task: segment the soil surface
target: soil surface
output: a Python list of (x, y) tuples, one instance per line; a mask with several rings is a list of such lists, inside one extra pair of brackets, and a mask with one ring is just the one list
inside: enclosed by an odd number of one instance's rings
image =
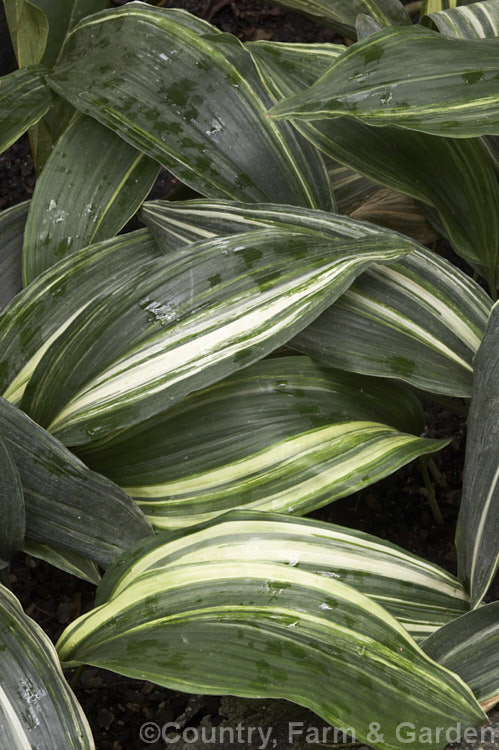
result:
[[(323, 727), (323, 722), (311, 712), (283, 701), (259, 701), (184, 694), (94, 668), (84, 668), (78, 675), (68, 672), (68, 678), (74, 681), (76, 694), (88, 718), (94, 734), (97, 750), (161, 750), (172, 745), (179, 749), (213, 747), (255, 750), (264, 744), (256, 734), (250, 737), (247, 729), (251, 726), (273, 727), (268, 747), (301, 749), (315, 746), (307, 738), (307, 729)], [(451, 438), (451, 444), (437, 455), (436, 462), (447, 486), (434, 488), (445, 521), (442, 526), (435, 522), (418, 465), (414, 463), (379, 483), (314, 513), (314, 517), (375, 534), (440, 565), (456, 573), (456, 555), (453, 541), (460, 498), (465, 442), (465, 420), (429, 402), (425, 405), (427, 418), (427, 437)], [(37, 621), (54, 641), (70, 621), (93, 606), (94, 587), (26, 555), (18, 555), (12, 566), (10, 580), (27, 613)], [(340, 41), (333, 31), (279, 7), (254, 0), (206, 3), (195, 0), (168, 3), (168, 7), (181, 7), (208, 18), (221, 29), (235, 34), (244, 40), (271, 39), (278, 41)], [(0, 157), (0, 210), (31, 197), (35, 181), (28, 140), (25, 136)], [(5, 21), (0, 15), (0, 73), (15, 69), (15, 60), (6, 41)], [(164, 197), (176, 183), (165, 170), (153, 189), (152, 197)], [(155, 739), (154, 733), (169, 721), (179, 726), (170, 737), (175, 741), (175, 731), (183, 737), (174, 743)], [(483, 744), (484, 750), (499, 748), (499, 711), (491, 714), (497, 737)], [(289, 737), (289, 722), (302, 722), (302, 736)], [(314, 747), (337, 747), (338, 739), (327, 738)], [(244, 727), (241, 737), (231, 737), (228, 727), (237, 727), (238, 722)], [(489, 594), (489, 600), (499, 599), (499, 583), (497, 579)], [(468, 743), (458, 747), (476, 750), (478, 743)]]

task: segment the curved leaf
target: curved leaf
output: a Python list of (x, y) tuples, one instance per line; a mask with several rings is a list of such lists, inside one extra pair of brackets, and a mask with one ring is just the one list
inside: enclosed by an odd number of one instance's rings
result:
[(334, 421), (361, 420), (381, 421), (402, 431), (420, 434), (424, 428), (424, 414), (420, 402), (407, 388), (397, 382), (363, 377), (322, 367), (305, 356), (285, 356), (262, 360), (205, 389), (193, 393), (171, 409), (140, 424), (122, 431), (115, 436), (84, 446), (77, 451), (91, 467), (113, 478), (118, 483), (136, 482), (139, 477), (163, 476), (173, 479), (243, 457), (248, 453), (270, 445), (274, 442)]
[(0, 344), (2, 355), (0, 362), (0, 388), (4, 397), (14, 403), (18, 403), (37, 364), (53, 340), (66, 328), (77, 313), (86, 307), (93, 298), (106, 290), (111, 294), (115, 284), (119, 283), (133, 271), (160, 254), (150, 234), (145, 230), (139, 230), (106, 242), (99, 243), (61, 261), (49, 269), (19, 294), (0, 315)]
[(2, 669), (0, 677), (0, 745), (4, 748), (13, 748), (25, 750), (42, 747), (46, 750), (59, 750), (63, 747), (69, 750), (95, 750), (91, 732), (84, 713), (63, 675), (56, 652), (48, 637), (36, 623), (25, 615), (19, 602), (13, 594), (4, 587), (0, 585), (0, 645), (2, 653)]
[(58, 260), (91, 244), (115, 236), (133, 215), (149, 192), (160, 167), (96, 121), (79, 115), (72, 122), (53, 149), (36, 184), (27, 219), (23, 255), (23, 268), (24, 284), (28, 283)]
[(34, 541), (65, 548), (89, 558), (100, 565), (107, 566), (115, 556), (141, 538), (151, 533), (150, 525), (132, 500), (118, 487), (109, 480), (91, 471), (54, 438), (33, 422), (22, 412), (4, 400), (0, 398), (0, 414), (4, 437), (11, 456), (16, 465), (23, 488), (26, 511), (26, 535)]
[[(499, 185), (490, 154), (481, 139), (451, 139), (393, 127), (375, 128), (361, 121), (346, 117), (335, 117), (313, 121), (296, 120), (295, 125), (303, 134), (328, 155), (383, 185), (422, 201), (438, 210), (443, 230), (456, 252), (474, 266), (478, 266), (493, 288), (499, 266)], [(300, 93), (327, 71), (338, 55), (337, 45), (301, 45), (266, 42), (255, 42), (247, 45), (271, 94), (278, 99)]]
[(0, 212), (0, 308), (4, 307), (22, 288), (22, 252), (25, 224), (29, 206), (29, 202), (24, 202)]
[(311, 88), (274, 106), (270, 113), (271, 117), (279, 119), (316, 119), (341, 115), (358, 118), (374, 126), (392, 125), (448, 137), (467, 137), (499, 134), (499, 49), (495, 40), (471, 40), (451, 39), (420, 26), (385, 29), (351, 46)]
[(111, 566), (98, 591), (97, 606), (118, 595), (137, 578), (158, 569), (194, 564), (202, 565), (210, 561), (224, 562), (228, 566), (239, 561), (250, 565), (257, 562), (277, 562), (341, 581), (380, 603), (416, 638), (421, 638), (468, 610), (469, 603), (461, 585), (456, 578), (440, 568), (376, 537), (357, 531), (326, 523), (270, 513), (232, 511), (210, 522), (180, 533), (161, 534), (141, 542), (119, 559), (124, 563)]
[(346, 423), (337, 423), (294, 435), (235, 461), (200, 473), (170, 481), (148, 482), (147, 486), (126, 486), (126, 491), (135, 497), (138, 504), (157, 528), (176, 529), (207, 520), (233, 508), (241, 507), (302, 515), (355, 492), (385, 477), (417, 457), (435, 452), (445, 446), (445, 442), (429, 440), (398, 432), (381, 424), (370, 422), (353, 421)]
[(5, 15), (8, 23), (12, 42), (19, 67), (23, 67), (40, 63), (43, 57), (46, 46), (49, 27), (47, 16), (36, 2), (28, 2), (28, 0), (4, 0)]
[(345, 36), (355, 38), (356, 21), (359, 14), (369, 14), (381, 26), (401, 25), (411, 23), (410, 19), (400, 0), (279, 0), (279, 4), (311, 17), (315, 21), (332, 27)]
[[(98, 120), (130, 143), (165, 166), (184, 182), (203, 194), (252, 201), (265, 199), (315, 207), (331, 208), (332, 198), (326, 172), (320, 155), (287, 124), (284, 128), (264, 117), (270, 102), (254, 71), (250, 56), (235, 38), (220, 50), (208, 36), (217, 32), (212, 26), (181, 11), (151, 8), (143, 3), (132, 3), (123, 8), (97, 14), (83, 21), (68, 35), (55, 71), (47, 79), (59, 94), (68, 99), (76, 108)], [(134, 75), (129, 77), (126, 66), (133, 60)]]
[(484, 596), (499, 565), (499, 384), (497, 375), (499, 370), (499, 302), (492, 309), (484, 338), (475, 358), (473, 392), (469, 415), (462, 497), (456, 533), (459, 575), (470, 591), (472, 604), (476, 606)]
[(444, 444), (397, 432), (387, 426), (361, 420), (378, 419), (420, 433), (423, 421), (420, 406), (402, 386), (320, 368), (304, 357), (283, 357), (260, 362), (210, 388), (195, 393), (164, 414), (119, 433), (116, 437), (94, 443), (80, 453), (91, 466), (125, 487), (157, 528), (183, 528), (216, 516), (230, 508), (245, 507), (302, 514), (352, 492), (384, 476), (418, 455), (438, 450)]
[(0, 152), (4, 151), (34, 124), (40, 120), (50, 107), (55, 97), (50, 89), (44, 82), (41, 75), (44, 69), (38, 66), (31, 66), (14, 72), (0, 78)]
[[(492, 302), (481, 288), (452, 264), (416, 243), (411, 254), (387, 266), (374, 266), (366, 271), (336, 303), (293, 341), (293, 346), (333, 367), (379, 376), (400, 378), (425, 390), (470, 398), (472, 385), (472, 360), (483, 335)], [(141, 215), (164, 251), (193, 241), (195, 237), (221, 235), (252, 228), (297, 225), (322, 237), (344, 235), (360, 237), (387, 230), (341, 216), (279, 206), (245, 206), (228, 202), (198, 201), (175, 203), (159, 201), (144, 204)]]
[(374, 262), (389, 262), (411, 250), (412, 242), (396, 235), (374, 235), (362, 241), (322, 240), (309, 234), (288, 230), (266, 230), (199, 242), (164, 259), (153, 260), (115, 286), (113, 296), (104, 292), (79, 313), (51, 345), (39, 362), (23, 395), (22, 408), (69, 446), (87, 443), (160, 413), (190, 393), (262, 358), (292, 337), (345, 291), (356, 276)]
[(429, 656), (460, 676), (470, 687), (477, 699), (488, 712), (499, 700), (499, 600), (460, 616), (437, 631), (423, 642), (422, 647)]
[(290, 343), (292, 347), (317, 359), (327, 365), (370, 375), (398, 378), (423, 390), (452, 396), (471, 397), (473, 358), (480, 344), (491, 302), (480, 288), (454, 266), (430, 251), (422, 248), (406, 257), (403, 263), (395, 263), (381, 272), (375, 266), (357, 280), (345, 294)]
[(25, 540), (23, 547), (25, 552), (33, 557), (41, 559), (55, 567), (81, 579), (97, 585), (100, 581), (101, 577), (96, 563), (89, 559), (70, 550), (57, 547), (52, 545), (39, 543), (32, 540)]
[(0, 506), (2, 510), (2, 524), (0, 530), (0, 568), (10, 562), (15, 553), (21, 550), (23, 546), (26, 526), (26, 519), (23, 490), (18, 470), (3, 436), (3, 432), (0, 429)]
[(487, 0), (449, 9), (430, 13), (422, 18), (422, 23), (426, 25), (434, 24), (441, 33), (449, 37), (469, 39), (492, 38), (499, 36), (499, 0)]
[[(335, 580), (282, 564), (239, 561), (230, 564), (212, 561), (156, 569), (139, 576), (117, 596), (89, 614), (79, 618), (65, 630), (57, 645), (61, 660), (69, 665), (91, 663), (129, 676), (146, 678), (174, 689), (204, 693), (285, 698), (312, 709), (333, 726), (352, 726), (358, 740), (367, 741), (371, 721), (381, 722), (384, 737), (373, 744), (380, 750), (400, 750), (395, 731), (401, 716), (409, 716), (416, 726), (450, 726), (461, 720), (467, 726), (483, 723), (484, 715), (468, 688), (454, 675), (431, 661), (416, 645), (404, 629), (386, 610), (354, 589)], [(414, 750), (437, 749), (437, 745), (414, 743)]]

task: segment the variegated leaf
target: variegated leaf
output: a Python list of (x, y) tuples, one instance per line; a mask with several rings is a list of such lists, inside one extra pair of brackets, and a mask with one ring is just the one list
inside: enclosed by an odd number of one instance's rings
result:
[(459, 575), (470, 591), (472, 603), (475, 607), (485, 595), (499, 565), (499, 382), (499, 302), (496, 302), (491, 312), (486, 332), (474, 362), (474, 373), (473, 393), (469, 415), (462, 497), (458, 520), (456, 537)]
[(356, 20), (360, 14), (368, 14), (381, 26), (402, 25), (411, 23), (410, 18), (400, 0), (279, 0), (279, 4), (310, 17), (315, 21), (331, 27), (350, 38), (355, 38), (356, 32)]
[(91, 444), (79, 453), (91, 467), (110, 477), (132, 495), (157, 529), (183, 528), (214, 517), (232, 508), (245, 507), (302, 514), (342, 496), (349, 494), (391, 472), (414, 457), (438, 450), (445, 443), (423, 439), (400, 431), (421, 433), (424, 419), (418, 401), (402, 385), (320, 368), (305, 357), (283, 357), (262, 361), (207, 389), (193, 394), (173, 409), (146, 422), (118, 433), (116, 437)]
[(499, 0), (482, 0), (482, 1), (453, 8), (449, 10), (442, 10), (430, 13), (422, 18), (422, 22), (426, 25), (434, 24), (439, 32), (449, 37), (468, 39), (493, 38), (499, 36)]
[(145, 230), (139, 230), (106, 242), (99, 243), (59, 262), (56, 266), (49, 269), (11, 301), (0, 317), (0, 391), (5, 398), (13, 403), (19, 403), (29, 380), (43, 354), (77, 314), (88, 305), (90, 301), (104, 291), (111, 293), (114, 287), (135, 270), (160, 254), (150, 234)]
[(499, 702), (499, 600), (464, 614), (437, 631), (422, 643), (423, 650), (432, 658), (461, 677), (471, 688), (475, 696), (487, 712)]
[(112, 296), (106, 292), (94, 297), (51, 344), (39, 362), (24, 393), (21, 406), (39, 423), (46, 426), (68, 446), (87, 443), (160, 413), (192, 392), (262, 358), (300, 331), (348, 288), (357, 275), (376, 262), (391, 262), (412, 250), (412, 242), (398, 235), (375, 233), (361, 241), (322, 239), (307, 232), (269, 229), (199, 242), (168, 257), (151, 261), (115, 284)]
[(40, 120), (50, 107), (55, 97), (43, 80), (41, 74), (44, 69), (37, 66), (31, 66), (14, 72), (0, 78), (0, 152), (4, 151), (13, 143), (31, 126)]
[[(47, 79), (51, 86), (79, 110), (95, 118), (131, 144), (165, 166), (185, 183), (202, 194), (250, 201), (269, 200), (329, 209), (333, 201), (325, 168), (319, 153), (289, 126), (271, 122), (264, 116), (270, 101), (255, 72), (251, 57), (234, 36), (221, 52), (210, 38), (218, 32), (211, 25), (182, 11), (153, 8), (142, 3), (131, 3), (122, 8), (96, 14), (80, 22), (67, 38), (55, 70)], [(133, 59), (134, 75), (129, 77), (127, 66)]]
[[(466, 726), (482, 724), (485, 716), (467, 686), (457, 677), (428, 658), (399, 623), (376, 602), (337, 580), (282, 563), (237, 561), (227, 564), (226, 560), (158, 567), (141, 575), (108, 602), (72, 623), (63, 633), (57, 646), (61, 660), (68, 665), (91, 664), (130, 676), (149, 679), (173, 689), (204, 693), (285, 698), (310, 708), (332, 725), (352, 727), (358, 741), (373, 743), (369, 725), (376, 720), (383, 728), (383, 738), (373, 744), (377, 750), (400, 750), (396, 732), (402, 716), (409, 716), (415, 727), (448, 727), (461, 720)], [(437, 750), (438, 745), (415, 742), (413, 750)], [(121, 560), (121, 571), (125, 571), (126, 561)]]
[[(421, 246), (417, 246), (410, 255), (387, 266), (375, 266), (367, 270), (338, 301), (292, 342), (292, 346), (334, 367), (379, 376), (400, 378), (424, 390), (455, 396), (471, 397), (472, 360), (483, 336), (492, 302), (480, 287), (452, 264)], [(251, 228), (295, 225), (324, 237), (336, 237), (340, 233), (359, 237), (368, 236), (374, 231), (388, 231), (341, 216), (277, 206), (245, 206), (227, 202), (195, 201), (172, 203), (159, 201), (145, 204), (140, 213), (164, 251), (192, 242), (196, 237), (222, 235)]]
[(379, 190), (379, 185), (352, 169), (337, 162), (334, 162), (328, 165), (328, 170), (336, 200), (339, 213), (348, 213), (361, 205), (363, 201), (371, 195)]
[(95, 750), (92, 734), (84, 713), (63, 675), (57, 654), (48, 637), (36, 623), (25, 615), (17, 598), (5, 586), (0, 586), (0, 648), (2, 655), (2, 669), (0, 675), (0, 746), (5, 749), (28, 750), (39, 748), (46, 750)]
[[(270, 112), (270, 116), (277, 119), (319, 119), (324, 117), (349, 116), (375, 126), (391, 125), (448, 137), (468, 137), (499, 133), (499, 96), (497, 82), (499, 74), (499, 48), (495, 40), (450, 39), (420, 26), (401, 26), (383, 30), (351, 46), (312, 87), (276, 105)], [(438, 67), (443, 72), (435, 79), (434, 72)], [(431, 86), (421, 85), (426, 79), (433, 81)]]
[[(393, 190), (401, 192), (436, 208), (443, 231), (450, 241), (455, 251), (475, 267), (479, 268), (494, 290), (499, 264), (499, 186), (490, 154), (481, 139), (451, 139), (389, 126), (378, 128), (348, 117), (334, 117), (311, 121), (295, 120), (296, 127), (326, 154)], [(269, 42), (255, 42), (247, 45), (256, 63), (262, 78), (272, 96), (278, 100), (302, 92), (328, 70), (337, 57), (340, 48), (336, 45), (300, 45)]]
[(148, 194), (160, 167), (95, 120), (77, 115), (53, 149), (36, 184), (27, 219), (23, 253), (23, 270), (24, 284), (28, 283), (58, 260), (89, 245), (113, 236), (125, 225)]
[(97, 605), (115, 597), (139, 578), (158, 569), (194, 564), (201, 566), (210, 561), (224, 562), (229, 567), (235, 562), (244, 562), (249, 565), (258, 562), (277, 562), (341, 581), (373, 599), (386, 608), (418, 640), (468, 610), (469, 602), (459, 581), (443, 569), (374, 536), (332, 524), (269, 513), (233, 511), (210, 522), (180, 533), (161, 534), (157, 537), (145, 540), (121, 558), (125, 564), (111, 566), (98, 591)]

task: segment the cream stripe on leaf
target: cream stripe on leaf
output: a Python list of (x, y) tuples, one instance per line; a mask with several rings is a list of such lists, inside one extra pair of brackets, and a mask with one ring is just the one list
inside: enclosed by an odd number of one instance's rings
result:
[(434, 24), (443, 35), (456, 38), (471, 39), (493, 38), (499, 36), (499, 0), (482, 0), (482, 1), (430, 13), (422, 18), (422, 23), (429, 26)]
[(270, 115), (278, 119), (315, 119), (342, 115), (359, 119), (374, 126), (392, 125), (448, 137), (468, 137), (499, 134), (499, 96), (497, 82), (499, 71), (499, 50), (495, 40), (450, 39), (420, 26), (384, 29), (351, 46), (311, 88), (280, 103), (271, 110)]
[(21, 604), (11, 592), (1, 584), (0, 589), (0, 644), (2, 655), (2, 671), (0, 679), (0, 747), (21, 750), (40, 748), (47, 750), (59, 750), (64, 747), (70, 750), (95, 750), (92, 734), (84, 713), (63, 674), (57, 654), (50, 640), (38, 625), (24, 614)]
[[(450, 138), (389, 126), (377, 128), (351, 117), (335, 117), (307, 121), (299, 119), (293, 122), (300, 132), (327, 155), (387, 187), (421, 201), (436, 209), (444, 231), (456, 253), (480, 271), (494, 289), (499, 268), (499, 188), (492, 159), (484, 143), (477, 139)], [(264, 83), (276, 101), (302, 92), (315, 83), (332, 65), (330, 45), (297, 45), (262, 41), (247, 44)]]
[(134, 214), (149, 192), (158, 174), (159, 165), (146, 157), (96, 121), (82, 116), (76, 116), (54, 146), (37, 181), (30, 204), (23, 249), (23, 275), (25, 285), (57, 261), (87, 246), (115, 235)]
[(264, 512), (233, 511), (185, 532), (165, 533), (135, 545), (133, 552), (126, 554), (126, 567), (116, 565), (111, 567), (99, 590), (97, 603), (101, 604), (125, 590), (137, 577), (160, 568), (192, 564), (202, 565), (213, 560), (220, 562), (244, 561), (248, 564), (256, 562), (277, 562), (313, 572), (347, 584), (377, 601), (395, 616), (419, 640), (469, 609), (468, 599), (459, 581), (441, 568), (378, 538), (335, 525)]
[(76, 316), (96, 297), (104, 292), (111, 293), (115, 285), (132, 272), (160, 254), (150, 234), (145, 230), (140, 230), (89, 247), (51, 267), (15, 297), (0, 314), (0, 344), (2, 355), (0, 366), (0, 391), (4, 397), (13, 402), (19, 402), (34, 370), (45, 352)]
[(69, 446), (87, 443), (161, 412), (190, 393), (256, 361), (291, 338), (346, 290), (358, 274), (375, 262), (391, 262), (412, 249), (413, 243), (400, 235), (375, 233), (361, 241), (322, 239), (308, 233), (285, 230), (267, 230), (202, 241), (165, 258), (153, 260), (116, 282), (111, 294), (98, 296), (63, 332), (41, 359), (23, 395), (22, 408)]
[(471, 688), (475, 696), (485, 710), (489, 712), (499, 701), (499, 601), (495, 601), (454, 619), (422, 643), (422, 647), (429, 656), (460, 676)]
[[(387, 266), (375, 265), (365, 271), (341, 298), (292, 342), (293, 346), (333, 367), (377, 376), (400, 378), (424, 390), (456, 396), (470, 397), (472, 385), (472, 361), (484, 332), (492, 302), (482, 288), (452, 264), (414, 242), (415, 248), (411, 254)], [(183, 203), (156, 202), (143, 205), (142, 216), (162, 250), (169, 252), (175, 246), (192, 241), (197, 232), (223, 235), (263, 226), (280, 227), (299, 221), (301, 228), (322, 237), (337, 237), (340, 232), (359, 237), (366, 236), (375, 231), (373, 225), (339, 216), (284, 207), (247, 206), (221, 201), (190, 201)], [(172, 228), (178, 237), (172, 237)]]
[(193, 393), (174, 407), (144, 422), (121, 431), (117, 435), (82, 446), (78, 452), (88, 465), (122, 485), (148, 486), (171, 482), (183, 477), (208, 471), (246, 457), (279, 441), (321, 426), (352, 420), (366, 420), (383, 422), (402, 431), (418, 435), (424, 430), (424, 417), (420, 403), (407, 388), (393, 380), (374, 379), (325, 368), (302, 356), (285, 356), (262, 360), (205, 389)]
[[(235, 36), (220, 50), (214, 43), (215, 36), (222, 36), (213, 26), (183, 11), (151, 7), (143, 3), (129, 3), (125, 7), (99, 13), (81, 21), (67, 36), (54, 70), (47, 77), (48, 84), (78, 110), (94, 118), (136, 148), (166, 167), (182, 181), (203, 195), (251, 201), (264, 200), (331, 209), (334, 202), (325, 166), (319, 152), (289, 125), (272, 122), (265, 116), (271, 101), (257, 76), (250, 56)], [(134, 60), (134, 75), (129, 77), (124, 60)]]
[(239, 507), (257, 510), (268, 510), (302, 515), (379, 480), (420, 455), (431, 453), (443, 447), (445, 443), (408, 435), (376, 423), (353, 421), (324, 426), (277, 441), (256, 453), (250, 453), (243, 458), (200, 473), (182, 477), (173, 482), (138, 486), (125, 486), (126, 492), (132, 495), (157, 528), (176, 529), (202, 522), (233, 508)]
[[(204, 693), (285, 698), (310, 708), (333, 726), (352, 726), (359, 741), (367, 741), (370, 722), (380, 721), (384, 737), (375, 743), (376, 750), (400, 750), (395, 731), (401, 716), (410, 716), (416, 727), (452, 726), (459, 720), (470, 726), (483, 723), (484, 715), (468, 688), (460, 679), (428, 658), (398, 622), (383, 608), (351, 587), (333, 579), (281, 563), (236, 561), (229, 565), (224, 561), (161, 567), (142, 573), (117, 595), (71, 624), (63, 633), (57, 645), (60, 658), (66, 665), (91, 664), (131, 676), (149, 679), (174, 689)], [(417, 742), (413, 750), (431, 747)], [(121, 571), (125, 570), (126, 560), (121, 560)]]

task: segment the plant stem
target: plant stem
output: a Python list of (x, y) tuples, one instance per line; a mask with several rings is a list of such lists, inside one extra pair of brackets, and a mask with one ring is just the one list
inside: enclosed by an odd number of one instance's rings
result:
[(422, 458), (420, 460), (420, 466), (421, 470), (427, 493), (428, 500), (434, 516), (436, 523), (440, 525), (444, 525), (444, 520), (436, 498), (434, 490), (428, 470), (428, 459)]
[(84, 665), (79, 665), (81, 666), (77, 667), (69, 683), (72, 689), (75, 690), (80, 680), (80, 678), (84, 668)]
[(444, 489), (448, 489), (448, 484), (446, 480), (440, 471), (434, 459), (430, 458), (428, 461), (428, 467), (431, 474), (438, 485), (440, 487)]

